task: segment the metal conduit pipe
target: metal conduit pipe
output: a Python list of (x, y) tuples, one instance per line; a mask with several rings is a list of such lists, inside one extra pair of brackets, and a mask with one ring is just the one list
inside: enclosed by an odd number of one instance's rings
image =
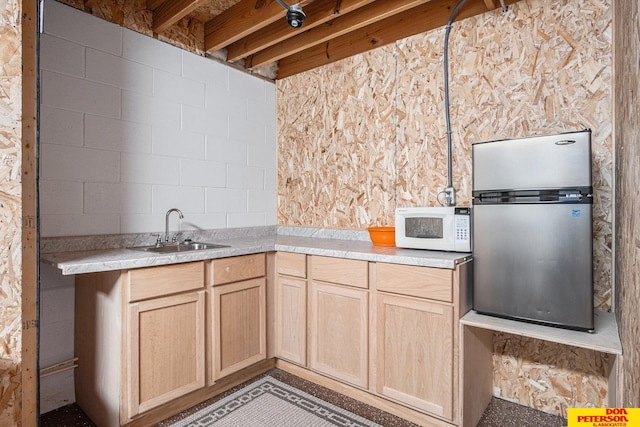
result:
[[(437, 194), (445, 193), (445, 206), (454, 206), (456, 201), (455, 198), (455, 190), (453, 186), (452, 171), (452, 145), (450, 117), (449, 86), (449, 70), (448, 51), (449, 37), (453, 21), (459, 10), (466, 0), (460, 0), (454, 8), (445, 27), (444, 52), (444, 86), (445, 108), (446, 129), (447, 141), (447, 172), (448, 176), (446, 189)], [(504, 0), (500, 0), (503, 12), (508, 10)]]
[(455, 206), (455, 189), (453, 188), (452, 169), (452, 145), (450, 117), (449, 94), (449, 78), (448, 67), (449, 69), (448, 52), (449, 36), (453, 20), (459, 9), (467, 0), (460, 0), (453, 10), (445, 28), (444, 51), (444, 86), (445, 108), (446, 131), (447, 139), (447, 171), (448, 177), (447, 182), (447, 186), (443, 191), (445, 195), (445, 206)]

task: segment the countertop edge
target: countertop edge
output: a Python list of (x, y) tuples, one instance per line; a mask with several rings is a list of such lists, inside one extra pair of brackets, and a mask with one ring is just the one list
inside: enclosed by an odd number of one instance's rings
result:
[(41, 261), (58, 269), (65, 275), (71, 275), (140, 268), (230, 257), (265, 252), (279, 251), (371, 261), (450, 269), (454, 269), (457, 265), (471, 259), (471, 253), (457, 253), (373, 246), (371, 242), (356, 240), (345, 240), (315, 237), (280, 235), (273, 234), (269, 236), (260, 236), (253, 238), (245, 236), (241, 238), (215, 241), (230, 247), (214, 249), (167, 254), (148, 253), (124, 248), (53, 252), (41, 254)]
[(614, 313), (594, 310), (595, 328), (595, 333), (583, 332), (507, 319), (480, 314), (472, 309), (462, 317), (460, 321), (461, 325), (518, 335), (531, 338), (554, 342), (560, 344), (573, 346), (616, 355), (622, 355), (622, 348)]

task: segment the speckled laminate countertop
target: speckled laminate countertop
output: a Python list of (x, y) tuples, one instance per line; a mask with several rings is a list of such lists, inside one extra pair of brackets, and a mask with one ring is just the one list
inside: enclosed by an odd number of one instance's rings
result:
[(125, 249), (134, 246), (152, 245), (151, 235), (93, 236), (43, 239), (41, 246), (41, 261), (60, 269), (64, 275), (70, 275), (156, 266), (236, 256), (264, 252), (279, 251), (380, 262), (453, 269), (458, 264), (470, 259), (472, 254), (449, 252), (418, 250), (375, 246), (370, 242), (366, 230), (345, 230), (298, 227), (270, 226), (242, 229), (184, 233), (184, 238), (188, 237), (195, 241), (228, 245), (228, 247), (175, 253), (156, 253)]

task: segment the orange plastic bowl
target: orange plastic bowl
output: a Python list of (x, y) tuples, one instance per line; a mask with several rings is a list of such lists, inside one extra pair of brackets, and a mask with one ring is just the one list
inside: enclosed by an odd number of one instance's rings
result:
[(386, 246), (391, 247), (395, 246), (395, 227), (385, 226), (380, 227), (371, 227), (367, 228), (372, 242), (376, 246)]

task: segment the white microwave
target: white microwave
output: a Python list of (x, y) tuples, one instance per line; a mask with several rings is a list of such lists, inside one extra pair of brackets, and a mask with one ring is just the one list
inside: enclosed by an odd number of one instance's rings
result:
[(408, 207), (406, 208), (397, 208), (395, 214), (396, 247), (444, 251), (472, 252), (472, 207)]

